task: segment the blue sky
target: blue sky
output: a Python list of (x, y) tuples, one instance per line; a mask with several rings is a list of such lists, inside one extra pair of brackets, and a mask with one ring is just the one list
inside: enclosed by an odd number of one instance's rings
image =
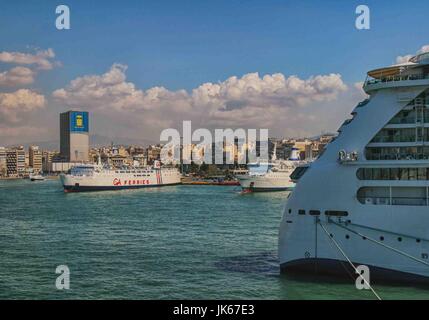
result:
[[(248, 73), (296, 75), (303, 80), (313, 75), (340, 74), (347, 85), (364, 80), (366, 70), (394, 63), (397, 56), (413, 53), (428, 43), (429, 18), (429, 1), (391, 1), (383, 0), (361, 1), (315, 0), (293, 1), (219, 1), (82, 1), (63, 1), (71, 9), (71, 30), (59, 31), (55, 28), (55, 11), (58, 1), (2, 1), (0, 13), (0, 51), (15, 52), (31, 52), (38, 48), (43, 49), (52, 48), (62, 66), (48, 72), (39, 72), (36, 81), (28, 87), (49, 96), (54, 90), (65, 87), (71, 80), (84, 75), (102, 75), (115, 63), (128, 65), (126, 79), (142, 91), (155, 86), (163, 86), (170, 90), (184, 89), (189, 92), (203, 83), (223, 81), (232, 76), (240, 77)], [(371, 30), (359, 31), (355, 28), (355, 7), (360, 4), (367, 4), (371, 10)], [(0, 73), (11, 66), (3, 63), (0, 67)]]
[(303, 77), (330, 72), (341, 72), (346, 81), (354, 82), (362, 79), (364, 71), (369, 68), (393, 62), (397, 55), (415, 51), (428, 40), (429, 20), (427, 16), (429, 1), (413, 1), (413, 6), (407, 1), (364, 1), (371, 8), (371, 31), (359, 31), (354, 28), (355, 7), (363, 1), (340, 1), (336, 0), (314, 1), (267, 1), (64, 1), (71, 9), (71, 31), (59, 31), (54, 28), (56, 1), (11, 1), (2, 3), (0, 13), (0, 36), (3, 51), (23, 51), (28, 46), (54, 49), (58, 58), (65, 65), (55, 75), (56, 83), (46, 83), (47, 87), (53, 88), (81, 74), (100, 73), (116, 61), (129, 65), (128, 78), (141, 87), (163, 85), (171, 89), (192, 88), (203, 82), (222, 80), (233, 74), (242, 74), (250, 72), (296, 74)]

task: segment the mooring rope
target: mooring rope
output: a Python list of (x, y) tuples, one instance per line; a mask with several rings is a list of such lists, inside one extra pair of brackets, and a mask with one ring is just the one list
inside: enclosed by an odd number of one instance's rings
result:
[(345, 226), (340, 224), (333, 221), (329, 221), (332, 223), (338, 226), (362, 237), (382, 246), (395, 252), (399, 254), (409, 258), (415, 261), (423, 264), (429, 267), (429, 263), (428, 263), (409, 254), (400, 250), (385, 244), (369, 237), (359, 232), (352, 229), (348, 228)]
[(334, 243), (337, 248), (341, 253), (347, 261), (355, 271), (361, 278), (371, 290), (378, 300), (381, 300), (380, 296), (379, 296), (369, 283), (365, 278), (361, 276), (357, 269), (351, 261), (346, 254), (341, 248), (339, 245), (326, 229), (319, 220), (318, 222), (330, 240)]

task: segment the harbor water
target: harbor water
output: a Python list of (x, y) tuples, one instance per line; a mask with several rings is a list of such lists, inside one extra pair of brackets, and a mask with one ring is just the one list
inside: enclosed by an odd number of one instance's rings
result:
[[(277, 235), (283, 207), (288, 195), (284, 192), (240, 195), (238, 188), (233, 186), (178, 186), (132, 190), (65, 194), (57, 180), (38, 182), (17, 180), (13, 181), (0, 181), (0, 299), (375, 299), (370, 291), (356, 289), (353, 281), (339, 282), (309, 278), (298, 278), (280, 275), (277, 257)], [(373, 287), (383, 299), (429, 299), (429, 289), (387, 285)], [(70, 290), (57, 290), (55, 286), (56, 275), (55, 270), (58, 265), (67, 265), (70, 270)]]

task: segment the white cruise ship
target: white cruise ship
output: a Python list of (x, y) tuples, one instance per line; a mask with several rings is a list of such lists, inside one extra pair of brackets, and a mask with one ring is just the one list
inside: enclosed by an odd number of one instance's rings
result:
[(276, 160), (276, 147), (275, 145), (271, 162), (260, 162), (248, 164), (248, 173), (244, 175), (237, 175), (237, 177), (243, 190), (252, 192), (273, 191), (290, 191), (294, 188), (295, 184), (290, 176), (298, 166), (303, 164), (304, 162), (300, 161), (298, 149), (292, 147), (292, 154), (288, 161)]
[(339, 135), (325, 148), (325, 152), (303, 172), (285, 207), (279, 233), (279, 257), (282, 272), (302, 271), (307, 272), (327, 272), (339, 275), (346, 274), (346, 268), (354, 274), (358, 265), (369, 266), (371, 280), (375, 278), (386, 278), (391, 281), (429, 281), (429, 52), (414, 57), (407, 63), (370, 71), (363, 87), (370, 98), (358, 104), (352, 113), (352, 119), (346, 120), (339, 130)]
[(69, 174), (62, 174), (60, 177), (65, 192), (97, 191), (100, 190), (110, 190), (133, 189), (147, 187), (154, 187), (181, 184), (181, 175), (178, 169), (172, 168), (161, 167), (159, 162), (155, 162), (154, 167), (142, 168), (110, 169), (104, 168), (101, 164), (93, 165), (79, 165), (72, 168)]

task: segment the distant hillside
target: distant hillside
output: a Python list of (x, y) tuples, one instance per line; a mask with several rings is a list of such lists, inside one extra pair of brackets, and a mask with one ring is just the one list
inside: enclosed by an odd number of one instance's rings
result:
[[(147, 140), (145, 139), (141, 139), (118, 137), (109, 137), (98, 135), (90, 135), (90, 146), (93, 147), (108, 146), (113, 142), (114, 145), (134, 145), (147, 146), (151, 144), (155, 144), (160, 142)], [(59, 150), (59, 140), (52, 140), (50, 141), (35, 141), (19, 143), (14, 145), (14, 146), (18, 145), (22, 145), (26, 148), (32, 145), (38, 146), (44, 150)]]

